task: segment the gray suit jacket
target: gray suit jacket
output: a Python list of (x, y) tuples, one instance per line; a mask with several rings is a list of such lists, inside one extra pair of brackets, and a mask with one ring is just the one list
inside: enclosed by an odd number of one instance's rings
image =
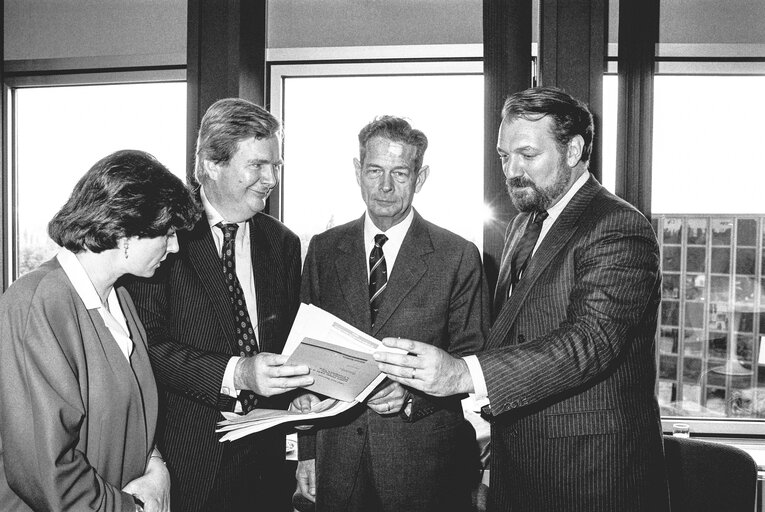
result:
[[(482, 348), (487, 328), (489, 300), (478, 251), (473, 243), (423, 220), (416, 211), (413, 222), (405, 237), (389, 279), (374, 329), (371, 328), (366, 255), (363, 237), (363, 218), (316, 235), (310, 243), (303, 271), (302, 300), (319, 306), (378, 339), (390, 336), (406, 337), (430, 343), (456, 355), (474, 353)], [(394, 510), (417, 510), (417, 504), (410, 501), (398, 505), (398, 499), (434, 499), (430, 494), (440, 492), (446, 500), (456, 488), (465, 486), (466, 452), (474, 435), (463, 417), (459, 398), (437, 399), (414, 393), (411, 419), (396, 416), (381, 416), (364, 406), (356, 407), (334, 425), (318, 430), (316, 450), (319, 510), (342, 510), (357, 481), (365, 440), (369, 448), (369, 460), (381, 482), (375, 492)], [(312, 446), (301, 436), (300, 458), (312, 458)], [(386, 493), (381, 488), (394, 477), (396, 487)], [(452, 502), (441, 510), (450, 510)]]
[(134, 344), (131, 361), (127, 361), (96, 309), (88, 311), (55, 257), (15, 282), (0, 299), (0, 510), (5, 512), (90, 510), (134, 512), (134, 498), (120, 490), (130, 481), (143, 475), (153, 445), (157, 415), (157, 393), (147, 351), (145, 334), (129, 296), (123, 288), (116, 289)]
[[(659, 249), (650, 223), (629, 204), (609, 193), (592, 176), (571, 200), (544, 239), (515, 290), (498, 313), (487, 342), (486, 351), (478, 355), (487, 383), (492, 421), (492, 443), (489, 511), (659, 511), (667, 509), (667, 490), (664, 472), (660, 417), (654, 390), (656, 375), (654, 341), (660, 297)], [(528, 215), (518, 215), (509, 229), (500, 273), (505, 275), (513, 249), (522, 235)]]

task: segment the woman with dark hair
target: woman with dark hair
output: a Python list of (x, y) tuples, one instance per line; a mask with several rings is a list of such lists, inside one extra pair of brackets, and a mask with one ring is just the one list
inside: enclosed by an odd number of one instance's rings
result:
[(158, 398), (147, 350), (145, 334), (129, 295), (117, 282), (125, 273), (149, 278), (168, 254), (178, 251), (176, 230), (189, 229), (200, 218), (198, 208), (184, 184), (152, 156), (139, 151), (118, 151), (97, 162), (76, 185), (68, 201), (48, 224), (49, 236), (63, 248), (55, 257), (15, 282), (0, 299), (0, 511), (170, 511), (170, 478), (160, 454), (154, 445)]

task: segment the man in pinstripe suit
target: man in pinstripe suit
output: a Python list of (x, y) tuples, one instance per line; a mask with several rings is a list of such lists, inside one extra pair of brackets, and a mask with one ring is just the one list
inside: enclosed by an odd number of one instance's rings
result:
[[(504, 105), (497, 146), (511, 199), (520, 212), (508, 228), (495, 300), (495, 320), (483, 353), (455, 359), (434, 346), (408, 340), (384, 339), (386, 344), (410, 351), (410, 356), (377, 355), (382, 370), (401, 383), (437, 396), (469, 392), (489, 399), (484, 411), (492, 423), (491, 467), (488, 509), (494, 511), (667, 511), (668, 505), (659, 411), (654, 391), (656, 373), (654, 339), (660, 295), (659, 249), (651, 224), (635, 208), (605, 190), (587, 170), (593, 135), (592, 116), (585, 105), (557, 88), (534, 88), (511, 95)], [(525, 263), (518, 256), (521, 247), (528, 246), (531, 256)], [(538, 220), (536, 242), (525, 235)]]
[[(163, 400), (158, 431), (159, 444), (171, 474), (173, 511), (290, 511), (289, 502), (295, 484), (285, 467), (284, 434), (277, 429), (223, 444), (215, 432), (216, 423), (222, 419), (220, 411), (245, 411), (252, 407), (283, 408), (288, 404), (272, 396), (313, 383), (306, 366), (282, 366), (287, 358), (280, 355), (299, 305), (301, 252), (298, 237), (279, 222), (261, 212), (272, 189), (277, 185), (281, 163), (279, 122), (269, 112), (243, 99), (220, 99), (208, 109), (201, 123), (196, 151), (196, 176), (201, 185), (198, 195), (206, 214), (191, 232), (179, 234), (179, 253), (165, 262), (153, 280), (134, 280), (129, 287), (148, 335), (150, 356)], [(224, 276), (224, 262), (235, 271)]]

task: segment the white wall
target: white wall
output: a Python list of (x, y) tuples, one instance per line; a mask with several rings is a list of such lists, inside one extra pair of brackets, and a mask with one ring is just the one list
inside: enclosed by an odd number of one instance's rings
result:
[[(95, 57), (145, 59), (147, 64), (161, 64), (163, 60), (182, 58), (185, 64), (187, 19), (187, 0), (4, 0), (4, 60), (26, 60)], [(482, 0), (270, 0), (268, 4), (268, 46), (274, 48), (338, 46), (481, 43), (482, 35)]]
[[(130, 57), (136, 62), (185, 64), (186, 40), (187, 0), (4, 0), (4, 28), (5, 60), (23, 60), (88, 57)], [(482, 0), (269, 0), (268, 5), (268, 48), (283, 48), (381, 45), (482, 43)], [(662, 0), (661, 41), (666, 43), (745, 44), (765, 44), (765, 0)], [(616, 42), (616, 1), (610, 0), (610, 42)]]
[(394, 45), (450, 44), (473, 44), (482, 42), (482, 0), (269, 0), (268, 5), (268, 47), (277, 48)]
[(131, 57), (138, 61), (145, 60), (147, 64), (179, 64), (171, 61), (182, 57), (181, 65), (186, 63), (187, 0), (4, 0), (4, 60), (25, 60), (93, 57)]

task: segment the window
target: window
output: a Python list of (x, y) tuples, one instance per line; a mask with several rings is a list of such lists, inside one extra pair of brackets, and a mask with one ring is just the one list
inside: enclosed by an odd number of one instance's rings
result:
[(664, 415), (706, 418), (765, 419), (765, 275), (763, 185), (760, 120), (765, 116), (765, 101), (760, 93), (765, 87), (765, 76), (732, 74), (720, 75), (657, 75), (654, 84), (654, 116), (652, 210), (662, 249), (663, 292), (658, 339), (659, 359), (659, 400)]
[(430, 166), (430, 174), (420, 193), (415, 196), (414, 207), (427, 219), (455, 232), (482, 247), (483, 223), (486, 213), (483, 201), (483, 82), (480, 62), (425, 63), (370, 64), (272, 65), (272, 111), (281, 116), (285, 126), (284, 161), (280, 209), (283, 221), (301, 237), (304, 252), (310, 237), (328, 228), (360, 217), (365, 209), (355, 177), (353, 159), (358, 157), (358, 131), (376, 116), (387, 114), (408, 118), (414, 127), (422, 130), (430, 140), (423, 164)]
[[(681, 418), (695, 434), (751, 435), (761, 433), (765, 416), (765, 319), (763, 301), (765, 263), (763, 249), (765, 210), (759, 197), (763, 179), (757, 154), (762, 131), (757, 122), (765, 112), (765, 103), (760, 92), (765, 84), (765, 64), (760, 27), (754, 20), (762, 19), (763, 2), (742, 0), (733, 4), (692, 1), (682, 2), (660, 1), (659, 40), (653, 84), (653, 103), (642, 108), (653, 108), (652, 165), (648, 191), (629, 191), (637, 196), (650, 192), (650, 210), (660, 246), (663, 287), (656, 341), (658, 374), (657, 393), (665, 431), (672, 431), (671, 424)], [(603, 181), (607, 188), (621, 170), (614, 167), (618, 76), (604, 76), (604, 132), (614, 127), (613, 156), (608, 141), (604, 138)], [(609, 47), (609, 73), (616, 73), (616, 44)], [(618, 12), (618, 1), (609, 2), (610, 13)]]
[(11, 220), (11, 233), (15, 233), (9, 281), (33, 269), (56, 253), (57, 248), (47, 235), (47, 223), (64, 203), (76, 182), (97, 160), (118, 149), (139, 149), (149, 152), (185, 181), (186, 135), (186, 83), (181, 81), (104, 84), (40, 84), (37, 76), (32, 86), (19, 79), (12, 80), (10, 104), (13, 114), (12, 132), (14, 153), (11, 184), (15, 215)]
[(618, 89), (618, 76), (614, 73), (604, 74), (603, 81), (603, 116), (601, 132), (600, 134), (595, 133), (595, 137), (600, 137), (602, 141), (602, 185), (613, 193), (615, 191), (616, 171), (617, 121)]

